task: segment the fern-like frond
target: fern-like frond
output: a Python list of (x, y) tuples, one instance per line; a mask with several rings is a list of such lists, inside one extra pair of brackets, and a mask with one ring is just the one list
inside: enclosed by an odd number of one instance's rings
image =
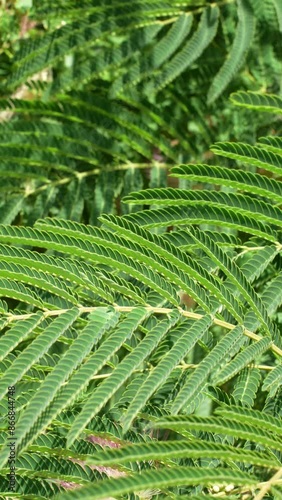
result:
[[(191, 326), (189, 329), (185, 322), (180, 330), (176, 332), (177, 340), (171, 350), (162, 358), (160, 362), (150, 374), (139, 389), (130, 404), (123, 420), (124, 429), (128, 430), (133, 420), (141, 409), (156, 389), (162, 384), (163, 384), (173, 369), (182, 358), (186, 356), (189, 352), (200, 339), (211, 325), (211, 317), (205, 315), (203, 318)], [(181, 336), (181, 329), (183, 333)]]
[[(30, 419), (25, 417), (25, 413), (23, 413), (22, 433), (21, 437), (22, 443), (17, 444), (23, 449), (41, 432), (56, 416), (59, 412), (73, 401), (78, 393), (86, 387), (91, 379), (101, 368), (107, 361), (121, 346), (138, 326), (147, 314), (145, 310), (141, 308), (132, 311), (113, 333), (108, 340), (104, 342), (96, 352), (92, 354), (86, 362), (80, 366), (78, 370), (73, 374), (67, 385), (63, 386), (56, 396), (45, 402), (45, 397), (42, 401), (44, 412), (39, 414), (40, 408), (34, 419), (34, 422), (30, 422)], [(111, 317), (105, 317), (105, 312), (101, 317), (109, 321), (109, 327), (113, 326)], [(50, 393), (49, 384), (49, 380), (46, 378), (46, 386), (48, 394)], [(102, 333), (105, 326), (105, 321), (100, 324)], [(40, 392), (35, 398), (35, 402), (38, 404), (37, 398), (41, 399)], [(87, 328), (85, 334), (89, 336), (89, 329)], [(101, 336), (101, 332), (97, 332), (97, 337)], [(65, 367), (68, 371), (70, 362)], [(61, 362), (64, 366), (64, 357)], [(93, 323), (90, 330), (93, 331)], [(61, 372), (61, 368), (59, 364), (59, 372)], [(92, 334), (90, 335), (92, 344)], [(76, 351), (76, 347), (74, 347), (74, 352)], [(50, 375), (51, 380), (54, 378)], [(98, 340), (94, 338), (94, 342)]]
[(234, 406), (227, 407), (221, 407), (217, 408), (216, 413), (222, 416), (225, 415), (238, 421), (245, 423), (250, 423), (262, 428), (272, 431), (280, 435), (282, 432), (280, 419), (268, 414), (260, 412), (256, 410)]
[(163, 462), (174, 458), (202, 458), (206, 457), (223, 459), (251, 463), (268, 467), (278, 467), (278, 461), (266, 456), (262, 453), (257, 453), (247, 449), (237, 448), (221, 443), (214, 443), (206, 441), (199, 441), (195, 438), (191, 443), (187, 440), (177, 441), (140, 443), (128, 446), (123, 446), (118, 449), (107, 450), (97, 453), (97, 455), (88, 458), (86, 462), (90, 464), (111, 465), (117, 465), (136, 461), (159, 460)]
[(1, 338), (1, 347), (0, 356), (1, 362), (5, 358), (10, 351), (11, 351), (32, 332), (35, 327), (40, 324), (44, 317), (42, 313), (37, 313), (26, 319), (15, 323)]
[(251, 44), (254, 32), (255, 24), (255, 16), (248, 0), (238, 0), (238, 23), (235, 36), (231, 50), (224, 64), (220, 69), (213, 81), (208, 92), (208, 102), (212, 102), (216, 100), (229, 83), (235, 74), (242, 65)]
[(280, 31), (282, 31), (282, 14), (281, 5), (279, 1), (280, 0), (273, 0), (274, 5), (276, 10), (277, 17), (279, 25)]
[[(185, 164), (189, 139), (181, 153), (182, 125), (168, 124), (167, 133), (158, 134), (169, 120), (170, 106), (163, 115), (152, 102), (151, 110), (142, 92), (181, 52), (180, 39), (185, 47), (189, 27), (192, 35), (188, 43), (199, 36), (198, 15), (204, 18), (224, 8), (173, 4), (175, 19), (169, 11), (169, 4), (153, 6), (144, 0), (130, 10), (129, 0), (120, 0), (121, 13), (99, 0), (91, 12), (92, 20), (109, 12), (109, 28), (117, 22), (124, 34), (125, 17), (136, 23), (139, 36), (145, 22), (149, 39), (143, 40), (144, 53), (134, 46), (122, 53), (125, 40), (113, 37), (108, 43), (116, 45), (118, 57), (132, 61), (132, 72), (125, 75), (123, 63), (118, 63), (114, 77), (107, 76), (107, 92), (119, 81), (118, 101), (94, 95), (89, 84), (89, 94), (74, 92), (53, 99), (1, 101), (15, 115), (0, 131), (0, 151), (4, 152), (1, 176), (16, 195), (3, 201), (3, 222), (0, 226), (0, 297), (0, 338), (0, 444), (1, 481), (7, 491), (9, 449), (6, 445), (7, 388), (15, 389), (13, 399), (17, 412), (17, 450), (19, 494), (24, 497), (59, 498), (103, 498), (129, 496), (167, 498), (214, 498), (219, 496), (237, 499), (259, 495), (267, 483), (270, 497), (277, 495), (280, 483), (271, 481), (281, 466), (281, 315), (282, 293), (281, 270), (281, 140), (275, 136), (263, 137), (255, 147), (244, 142), (218, 142), (214, 149), (226, 158), (224, 167), (194, 163)], [(165, 166), (174, 163), (172, 171), (180, 181), (165, 188), (165, 174), (158, 163), (137, 183), (133, 167), (123, 176), (115, 177), (113, 169), (102, 172), (103, 166), (139, 158), (145, 171), (152, 163), (152, 155), (160, 155)], [(102, 226), (80, 223), (80, 216), (89, 206)], [(127, 202), (124, 216), (111, 213), (115, 210), (112, 195)], [(78, 23), (77, 16), (82, 7), (73, 4), (65, 24)], [(69, 28), (59, 33), (55, 17), (51, 19), (59, 40), (63, 33), (69, 41)], [(34, 59), (36, 67), (46, 47), (43, 40)], [(65, 193), (69, 208), (52, 204)], [(232, 24), (219, 35), (233, 40)], [(263, 6), (256, 17), (275, 16)], [(63, 46), (58, 49), (58, 61), (67, 54)], [(80, 58), (84, 40), (73, 55)], [(140, 99), (129, 85), (140, 87)], [(14, 175), (3, 177), (12, 165)], [(240, 161), (240, 169), (231, 164), (233, 159)], [(139, 17), (141, 3), (147, 15)], [(181, 98), (176, 80), (176, 100)], [(26, 155), (26, 165), (20, 163), (21, 155)], [(33, 60), (31, 52), (20, 57)], [(108, 213), (100, 215), (99, 203)], [(133, 25), (127, 34), (132, 42)], [(228, 3), (226, 13), (236, 9)], [(54, 42), (50, 62), (58, 44)], [(191, 10), (195, 19), (190, 27)], [(179, 141), (174, 150), (171, 140)], [(129, 95), (121, 94), (125, 85)], [(169, 42), (171, 51), (164, 53)], [(74, 214), (75, 221), (65, 217)]]
[(91, 396), (81, 412), (74, 422), (73, 426), (68, 436), (68, 443), (71, 444), (74, 440), (80, 434), (82, 430), (93, 417), (99, 411), (102, 406), (108, 399), (129, 377), (135, 368), (136, 370), (144, 360), (149, 356), (152, 351), (171, 327), (175, 324), (179, 317), (178, 315), (172, 315), (169, 319), (158, 323), (146, 336), (138, 345), (119, 365), (116, 369), (112, 377), (105, 381)]
[(188, 42), (184, 46), (179, 53), (174, 56), (159, 74), (149, 83), (147, 91), (155, 91), (155, 89), (159, 89), (165, 86), (173, 80), (199, 57), (205, 49), (211, 42), (216, 35), (219, 13), (217, 6), (213, 6), (204, 10), (197, 30)]
[(264, 390), (269, 390), (271, 395), (273, 396), (281, 386), (282, 378), (282, 367), (280, 363), (279, 365), (274, 368), (266, 377), (263, 383), (262, 388)]
[[(259, 174), (255, 174), (251, 172), (238, 169), (233, 169), (222, 167), (224, 166), (218, 167), (214, 165), (207, 165), (190, 164), (173, 167), (170, 172), (172, 176), (192, 180), (208, 183), (215, 185), (221, 185), (234, 188), (248, 193), (252, 193), (281, 203), (281, 187), (279, 182), (275, 180)], [(133, 201), (138, 199), (142, 200), (143, 191), (136, 193), (132, 193), (123, 200), (128, 203), (133, 203)]]
[(183, 406), (188, 406), (199, 391), (202, 391), (206, 385), (209, 377), (213, 371), (224, 363), (225, 365), (225, 360), (228, 356), (230, 350), (234, 351), (240, 349), (242, 336), (242, 329), (239, 327), (232, 329), (227, 335), (223, 337), (207, 356), (203, 360), (199, 365), (191, 374), (177, 395), (173, 403), (172, 410), (173, 413), (178, 413)]
[(195, 469), (194, 467), (182, 467), (178, 466), (169, 468), (165, 470), (151, 471), (144, 471), (137, 475), (130, 477), (112, 479), (84, 487), (79, 490), (64, 494), (58, 495), (58, 500), (66, 500), (69, 498), (75, 500), (79, 500), (83, 498), (87, 500), (102, 500), (114, 495), (120, 495), (154, 488), (161, 489), (165, 489), (174, 486), (184, 486), (201, 484), (205, 486), (209, 486), (213, 483), (224, 485), (232, 484), (239, 485), (251, 486), (255, 484), (255, 480), (249, 477), (247, 474), (237, 470), (232, 472), (222, 468), (212, 469), (203, 467)]
[(206, 310), (207, 296), (203, 302), (201, 289), (195, 287), (189, 279), (189, 276), (204, 286), (213, 294), (224, 303), (231, 313), (237, 317), (238, 305), (232, 298), (228, 291), (222, 289), (219, 282), (210, 275), (207, 272), (203, 267), (195, 262), (192, 263), (191, 259), (185, 254), (169, 244), (157, 236), (151, 234), (142, 228), (137, 226), (125, 217), (122, 219), (117, 219), (111, 216), (104, 216), (100, 219), (112, 228), (122, 228), (122, 232), (129, 240), (137, 241), (145, 247), (150, 248), (152, 251), (164, 256), (166, 259), (166, 266), (169, 266), (168, 262), (173, 263), (180, 270), (186, 271), (187, 276), (182, 285), (184, 290), (187, 290)]
[(186, 431), (195, 431), (212, 432), (250, 441), (261, 444), (261, 445), (281, 451), (282, 449), (281, 441), (277, 433), (265, 430), (258, 430), (257, 426), (250, 423), (245, 423), (237, 422), (236, 418), (206, 417), (179, 415), (177, 416), (170, 416), (163, 419), (159, 419), (153, 426), (160, 428), (164, 428), (176, 430), (179, 432)]
[[(44, 331), (44, 335), (38, 336), (31, 345), (26, 348), (17, 358), (1, 379), (0, 388), (0, 392), (3, 398), (8, 386), (13, 386), (30, 367), (35, 362), (43, 356), (43, 355), (56, 340), (75, 320), (78, 314), (78, 309), (71, 309), (51, 322)], [(36, 321), (32, 326), (36, 326), (38, 322), (38, 317), (36, 314)]]
[(247, 233), (259, 236), (273, 242), (277, 241), (277, 234), (272, 228), (264, 223), (257, 221), (256, 217), (250, 217), (235, 211), (230, 212), (226, 207), (219, 207), (215, 206), (209, 207), (205, 205), (200, 208), (196, 207), (191, 207), (183, 208), (173, 207), (162, 209), (152, 209), (149, 213), (144, 215), (144, 211), (137, 212), (124, 217), (129, 221), (144, 226), (145, 228), (200, 224), (207, 224), (226, 227), (243, 231)]
[(168, 32), (159, 42), (154, 45), (153, 49), (148, 52), (145, 57), (140, 54), (138, 58), (138, 61), (131, 66), (129, 71), (126, 72), (113, 83), (111, 91), (111, 94), (117, 93), (121, 90), (126, 90), (126, 88), (136, 84), (146, 77), (151, 76), (151, 72), (155, 71), (159, 67), (169, 59), (180, 46), (188, 35), (191, 29), (193, 19), (191, 14), (181, 16), (175, 21)]
[(281, 175), (282, 171), (281, 164), (281, 160), (282, 156), (274, 153), (265, 149), (254, 146), (247, 145), (242, 143), (217, 143), (210, 149), (216, 154), (229, 158), (235, 159), (250, 165), (260, 167), (277, 175)]
[(44, 307), (48, 307), (47, 303), (44, 303), (33, 290), (28, 287), (16, 282), (12, 281), (8, 279), (2, 278), (0, 281), (0, 296), (2, 297), (11, 298), (31, 305), (35, 307), (44, 309)]
[[(251, 198), (246, 195), (241, 195), (236, 193), (214, 192), (202, 190), (200, 192), (181, 189), (164, 188), (151, 190), (149, 189), (136, 193), (132, 193), (132, 195), (125, 198), (125, 201), (132, 204), (153, 204), (159, 206), (181, 205), (185, 206), (194, 205), (205, 205), (205, 204), (222, 207), (236, 207), (236, 211), (249, 216), (255, 211), (257, 219), (264, 220), (269, 223), (280, 225), (282, 219), (280, 211), (271, 205), (256, 199)], [(269, 212), (269, 218), (266, 216)]]
[[(22, 417), (17, 424), (17, 451), (24, 449), (32, 434), (32, 439), (37, 436), (36, 423), (40, 418), (53, 399), (65, 382), (90, 352), (93, 346), (99, 339), (106, 329), (112, 328), (118, 322), (118, 313), (99, 310), (90, 316), (89, 321), (78, 337), (72, 344), (67, 352), (59, 361), (52, 371), (46, 378), (42, 385), (39, 393), (36, 393), (29, 403)], [(53, 322), (52, 326), (53, 330), (55, 321), (62, 323), (66, 319), (62, 316)], [(66, 322), (65, 329), (70, 323)], [(46, 330), (43, 335), (46, 336)], [(75, 317), (70, 320), (74, 321)]]
[(248, 92), (241, 91), (233, 93), (230, 98), (233, 103), (244, 108), (255, 109), (258, 111), (263, 111), (267, 112), (280, 114), (282, 107), (282, 100), (279, 96), (270, 94), (265, 94), (257, 93), (249, 91)]
[[(7, 233), (7, 227), (2, 226), (3, 232), (0, 238), (1, 241), (11, 241), (29, 245), (37, 244), (43, 247), (57, 250), (61, 252), (65, 252), (93, 262), (118, 267), (120, 271), (124, 271), (154, 289), (173, 303), (177, 305), (176, 293), (171, 285), (165, 282), (162, 276), (154, 271), (154, 266), (148, 267), (141, 263), (135, 262), (132, 256), (132, 251), (122, 244), (114, 245), (115, 238), (109, 233), (108, 235), (110, 240), (106, 249), (102, 246), (94, 242), (94, 236), (92, 239), (85, 236), (83, 239), (73, 240), (73, 237), (58, 233), (51, 234), (46, 231), (40, 231), (37, 229), (18, 228), (11, 226)], [(149, 262), (149, 258), (144, 253), (145, 261)], [(142, 253), (138, 252), (135, 256), (141, 257)], [(102, 231), (97, 229), (98, 233)], [(168, 268), (167, 272), (171, 274)]]
[(269, 348), (271, 342), (269, 338), (264, 338), (256, 343), (249, 346), (245, 348), (243, 352), (239, 353), (223, 370), (216, 374), (214, 381), (215, 383), (222, 384), (231, 378), (240, 371), (242, 370), (242, 367), (247, 365), (266, 350)]

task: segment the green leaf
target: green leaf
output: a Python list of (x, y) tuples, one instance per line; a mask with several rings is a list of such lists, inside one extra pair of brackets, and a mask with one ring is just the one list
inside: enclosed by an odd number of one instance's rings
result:
[(168, 60), (183, 42), (191, 30), (193, 18), (191, 14), (185, 15), (185, 14), (178, 17), (168, 32), (152, 48), (145, 54), (140, 53), (139, 57), (137, 57), (137, 62), (133, 63), (123, 75), (116, 80), (114, 82), (111, 89), (111, 95), (116, 95), (120, 91), (125, 91), (130, 85), (135, 85), (145, 78), (150, 77), (153, 72)]
[[(177, 340), (169, 352), (164, 356), (162, 358), (158, 365), (152, 370), (139, 389), (131, 402), (123, 419), (123, 425), (125, 431), (129, 429), (132, 422), (139, 412), (159, 386), (163, 384), (176, 365), (189, 353), (198, 340), (200, 340), (211, 324), (212, 320), (211, 316), (204, 316), (189, 328), (184, 324), (179, 332), (177, 330)], [(180, 336), (181, 330), (185, 332)]]
[(209, 206), (195, 207), (176, 207), (153, 209), (149, 211), (142, 211), (132, 214), (124, 216), (124, 220), (139, 224), (146, 228), (176, 226), (181, 225), (204, 224), (208, 224), (226, 227), (239, 230), (259, 236), (273, 242), (277, 241), (276, 233), (266, 224), (256, 220), (255, 216), (252, 218), (235, 211), (230, 211), (222, 207), (207, 207)]
[(241, 371), (239, 375), (233, 392), (233, 396), (236, 402), (244, 406), (253, 407), (257, 391), (259, 387), (260, 382), (261, 378), (260, 371), (258, 368), (251, 367), (253, 368), (246, 368)]
[(227, 461), (231, 460), (268, 466), (277, 467), (279, 462), (264, 455), (265, 454), (231, 446), (226, 444), (201, 441), (196, 439), (191, 442), (182, 440), (182, 441), (155, 442), (131, 444), (120, 448), (101, 451), (87, 458), (87, 464), (114, 465), (118, 465), (130, 462), (157, 460), (164, 461), (168, 459), (183, 458), (202, 458), (206, 457), (213, 458), (217, 458), (222, 461)]
[(231, 50), (228, 55), (225, 62), (215, 77), (209, 89), (207, 98), (209, 103), (214, 102), (225, 89), (235, 74), (241, 67), (251, 45), (255, 26), (255, 17), (248, 0), (237, 0), (238, 8), (238, 23), (235, 36)]
[(275, 7), (278, 21), (280, 32), (282, 32), (282, 13), (281, 2), (280, 4), (279, 0), (272, 0)]
[(232, 102), (236, 105), (244, 107), (248, 109), (254, 109), (258, 111), (263, 111), (273, 113), (281, 114), (282, 106), (282, 100), (279, 96), (272, 94), (262, 94), (254, 92), (248, 91), (249, 92), (242, 91), (238, 91), (240, 92), (233, 93), (230, 98)]
[[(7, 387), (15, 385), (17, 381), (21, 378), (36, 361), (40, 359), (56, 341), (72, 324), (77, 318), (79, 313), (79, 309), (72, 309), (65, 312), (59, 316), (46, 327), (43, 333), (36, 338), (25, 350), (20, 353), (10, 367), (4, 374), (0, 382), (0, 398), (2, 398), (7, 391)], [(0, 453), (0, 464), (4, 464), (9, 454), (9, 447), (4, 447)]]
[(281, 386), (282, 378), (282, 366), (280, 363), (279, 365), (269, 372), (264, 381), (262, 386), (262, 390), (269, 390), (271, 396), (274, 396), (277, 391)]
[(264, 338), (247, 347), (241, 352), (227, 365), (223, 369), (223, 370), (216, 374), (214, 379), (214, 383), (221, 385), (231, 378), (235, 376), (242, 368), (255, 359), (269, 348), (271, 344), (271, 339), (267, 338)]
[(165, 86), (172, 81), (198, 58), (212, 41), (216, 34), (218, 25), (219, 11), (218, 6), (214, 5), (211, 7), (205, 8), (203, 11), (200, 22), (196, 31), (180, 51), (169, 62), (159, 74), (148, 84), (147, 94), (149, 90), (155, 92)]
[(236, 143), (217, 143), (210, 149), (216, 154), (221, 155), (225, 157), (235, 159), (246, 163), (252, 165), (257, 166), (281, 176), (282, 174), (282, 168), (281, 166), (282, 156), (274, 153), (265, 149), (238, 142)]
[(7, 355), (10, 352), (34, 330), (40, 323), (44, 318), (43, 313), (36, 313), (25, 319), (20, 320), (16, 322), (16, 324), (12, 325), (10, 329), (4, 333), (1, 338), (0, 353), (0, 360), (3, 360)]
[(131, 353), (120, 362), (111, 377), (103, 382), (93, 394), (89, 398), (82, 411), (75, 419), (72, 427), (68, 435), (68, 443), (70, 446), (73, 442), (86, 426), (89, 421), (93, 418), (112, 395), (130, 376), (150, 354), (164, 336), (179, 318), (179, 314), (174, 314), (167, 320), (160, 321), (152, 330), (148, 332), (146, 336)]
[(24, 412), (17, 423), (17, 448), (18, 452), (24, 449), (30, 441), (35, 439), (40, 431), (41, 427), (40, 418), (53, 399), (54, 399), (73, 372), (80, 366), (95, 344), (106, 330), (112, 327), (117, 323), (119, 315), (118, 313), (101, 308), (90, 314), (89, 321), (85, 327), (74, 341), (66, 353), (60, 359), (52, 371), (45, 379), (41, 386), (39, 391), (34, 394)]
[(252, 409), (247, 408), (243, 408), (235, 406), (227, 407), (218, 407), (215, 412), (220, 415), (228, 418), (232, 418), (237, 421), (248, 424), (251, 424), (257, 427), (271, 431), (279, 435), (282, 435), (281, 419), (273, 416), (267, 413)]
[(179, 466), (158, 470), (143, 471), (139, 474), (134, 474), (130, 476), (102, 481), (92, 484), (80, 489), (58, 495), (58, 500), (78, 500), (82, 499), (89, 500), (102, 500), (114, 495), (117, 496), (152, 488), (163, 489), (175, 486), (184, 486), (201, 484), (203, 486), (210, 486), (213, 484), (227, 485), (229, 484), (250, 486), (256, 484), (256, 480), (245, 473), (237, 470), (230, 471), (226, 469), (220, 468), (213, 469), (204, 467), (200, 468)]
[(211, 373), (223, 364), (230, 350), (236, 350), (240, 349), (242, 336), (243, 332), (241, 327), (236, 327), (223, 337), (211, 351), (199, 364), (191, 375), (190, 375), (185, 383), (176, 396), (171, 409), (172, 413), (178, 413), (184, 405), (187, 406), (191, 403), (198, 393), (204, 389)]
[(235, 438), (252, 441), (277, 450), (282, 450), (282, 444), (277, 434), (270, 431), (263, 430), (255, 425), (246, 422), (242, 423), (236, 421), (237, 414), (233, 420), (231, 415), (230, 418), (206, 417), (179, 415), (175, 416), (168, 416), (158, 420), (150, 426), (154, 428), (163, 428), (175, 430), (179, 432), (183, 430), (192, 431), (202, 431), (205, 433), (210, 432), (234, 437)]
[[(166, 275), (168, 270), (173, 270), (174, 274), (174, 282), (178, 284), (181, 288), (193, 297), (203, 308), (207, 312), (213, 312), (209, 306), (207, 294), (198, 286), (197, 281), (210, 291), (212, 295), (215, 295), (220, 302), (225, 305), (230, 312), (240, 321), (240, 309), (238, 305), (226, 288), (222, 287), (220, 283), (199, 264), (185, 253), (178, 249), (171, 243), (167, 242), (162, 238), (149, 232), (145, 229), (132, 223), (125, 215), (123, 218), (118, 218), (108, 215), (103, 215), (100, 219), (111, 228), (119, 232), (127, 238), (128, 244), (132, 240), (141, 244), (146, 252), (148, 252), (147, 247), (151, 250), (153, 254), (161, 256), (163, 265), (161, 272)], [(156, 268), (158, 264), (155, 260), (152, 265)], [(132, 250), (136, 248), (137, 245), (131, 246)], [(178, 281), (175, 280), (177, 275)]]
[[(190, 164), (173, 167), (171, 170), (171, 174), (175, 177), (189, 179), (205, 183), (207, 182), (216, 185), (220, 185), (235, 188), (242, 191), (255, 194), (277, 202), (282, 204), (281, 183), (274, 179), (270, 179), (266, 176), (238, 169), (234, 169), (210, 165)], [(124, 201), (128, 201), (126, 197)]]
[(202, 206), (207, 205), (215, 207), (222, 207), (227, 210), (234, 211), (235, 208), (237, 213), (241, 213), (246, 216), (252, 217), (254, 213), (257, 220), (264, 220), (270, 224), (276, 224), (282, 227), (282, 219), (281, 210), (268, 203), (261, 200), (257, 200), (248, 196), (235, 193), (231, 193), (201, 190), (196, 191), (172, 188), (162, 188), (160, 189), (148, 189), (135, 193), (133, 192), (130, 196), (126, 197), (126, 201), (132, 204), (153, 204), (157, 206), (192, 206), (197, 205), (200, 212)]

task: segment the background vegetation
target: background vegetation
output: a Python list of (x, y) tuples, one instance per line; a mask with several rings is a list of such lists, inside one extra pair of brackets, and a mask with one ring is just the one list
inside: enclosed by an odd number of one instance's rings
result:
[[(278, 499), (282, 498), (281, 436), (281, 318), (282, 286), (281, 260), (282, 150), (281, 127), (281, 47), (282, 13), (280, 0), (166, 1), (127, 0), (39, 1), (2, 2), (0, 26), (0, 281), (1, 310), (0, 375), (1, 411), (0, 498), (83, 498), (96, 499), (195, 498)], [(17, 444), (17, 493), (9, 492), (9, 449), (7, 445), (7, 387), (16, 386)]]

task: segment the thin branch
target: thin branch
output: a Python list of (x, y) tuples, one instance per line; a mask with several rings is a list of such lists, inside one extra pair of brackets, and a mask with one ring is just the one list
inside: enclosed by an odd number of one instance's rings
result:
[[(149, 312), (155, 314), (170, 314), (175, 310), (170, 308), (166, 308), (149, 306), (145, 306), (145, 309)], [(178, 307), (178, 310), (182, 316), (193, 319), (197, 319), (199, 320), (205, 315), (189, 311), (185, 311), (180, 307)], [(239, 325), (234, 325), (222, 320), (213, 317), (213, 323), (218, 326), (231, 330), (237, 327)], [(18, 315), (14, 315), (8, 312), (7, 317), (8, 322), (17, 321), (17, 320), (26, 319), (33, 316), (34, 313)], [(44, 315), (47, 319), (47, 317), (57, 316), (62, 314), (68, 311), (70, 309), (59, 309), (57, 310), (44, 310)], [(252, 340), (260, 341), (263, 337), (245, 328), (244, 327), (243, 334), (252, 339)], [(113, 308), (117, 311), (123, 313), (131, 312), (137, 306), (122, 306), (114, 305)], [(80, 314), (89, 313), (94, 311), (99, 308), (98, 306), (88, 307), (79, 306)], [(270, 345), (270, 349), (279, 356), (282, 357), (282, 349), (273, 343)]]

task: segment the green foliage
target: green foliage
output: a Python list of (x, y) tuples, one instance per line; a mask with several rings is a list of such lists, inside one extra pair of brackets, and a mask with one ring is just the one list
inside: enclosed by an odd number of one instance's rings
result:
[(222, 92), (241, 66), (246, 54), (250, 48), (254, 32), (255, 16), (253, 10), (248, 1), (242, 0), (238, 0), (238, 24), (231, 50), (225, 62), (214, 79), (208, 93), (208, 100), (211, 101), (215, 100)]
[(145, 0), (86, 1), (81, 2), (44, 0), (27, 3), (15, 2), (6, 9), (1, 19), (2, 37), (2, 53), (0, 47), (0, 159), (0, 223), (33, 225), (39, 217), (58, 217), (96, 225), (102, 213), (124, 214), (135, 209), (121, 204), (121, 199), (132, 191), (160, 186), (153, 183), (156, 176), (166, 187), (168, 168), (176, 164), (195, 162), (214, 164), (213, 156), (209, 151), (210, 143), (229, 140), (254, 141), (258, 128), (265, 136), (274, 126), (280, 131), (281, 125), (270, 115), (261, 115), (260, 120), (252, 120), (249, 113), (236, 111), (232, 105), (226, 106), (226, 95), (239, 89), (279, 93), (281, 84), (280, 23), (280, 9), (278, 3), (271, 0), (260, 2), (259, 9), (255, 0), (242, 0), (213, 3), (194, 0), (171, 1), (157, 0), (152, 3)]
[[(126, 205), (139, 206), (143, 210), (126, 212), (122, 217), (111, 214), (102, 214), (99, 227), (60, 218), (38, 219), (33, 226), (1, 224), (0, 231), (1, 339), (0, 389), (1, 395), (1, 499), (9, 498), (8, 483), (9, 449), (6, 445), (7, 387), (15, 387), (18, 491), (22, 498), (92, 498), (216, 498), (219, 492), (223, 498), (279, 498), (281, 487), (281, 367), (282, 351), (281, 328), (281, 178), (278, 159), (282, 154), (278, 136), (262, 138), (256, 147), (245, 143), (221, 142), (212, 147), (215, 153), (229, 159), (229, 168), (191, 163), (172, 167), (171, 175), (188, 181), (192, 179), (206, 187), (199, 190), (154, 187), (133, 192), (123, 198)], [(274, 97), (240, 93), (231, 98), (273, 113)], [(195, 308), (183, 308), (178, 300), (183, 292), (193, 298)]]
[[(6, 2), (0, 9), (0, 158), (0, 499), (134, 499), (223, 498), (249, 500), (282, 499), (281, 394), (282, 367), (281, 178), (281, 5), (277, 0), (200, 1), (94, 0), (35, 0), (31, 2)], [(16, 493), (11, 492), (8, 477), (10, 470), (8, 420), (12, 408), (16, 413)]]

